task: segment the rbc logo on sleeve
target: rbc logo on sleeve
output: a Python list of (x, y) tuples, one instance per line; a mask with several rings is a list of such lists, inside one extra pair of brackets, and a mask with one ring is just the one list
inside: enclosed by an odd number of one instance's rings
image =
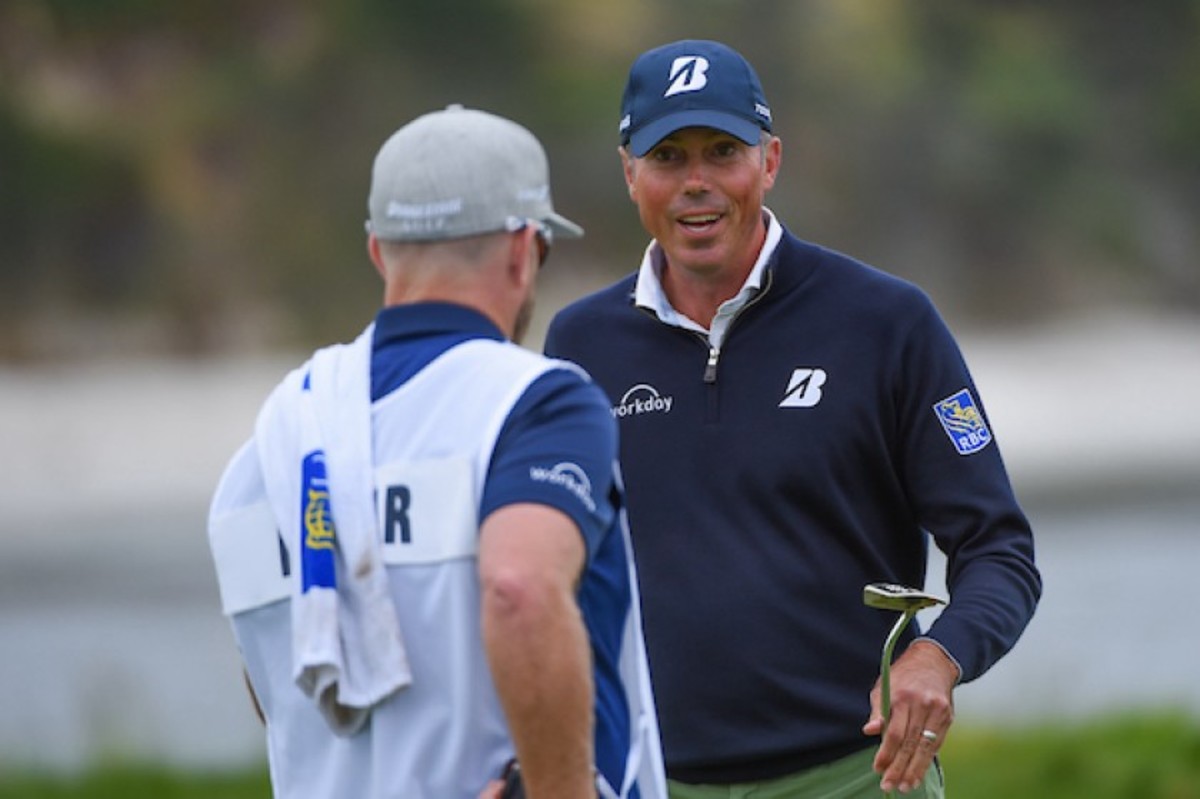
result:
[(943, 428), (960, 455), (969, 455), (982, 449), (990, 443), (992, 435), (969, 389), (965, 388), (955, 394), (935, 404), (933, 408)]

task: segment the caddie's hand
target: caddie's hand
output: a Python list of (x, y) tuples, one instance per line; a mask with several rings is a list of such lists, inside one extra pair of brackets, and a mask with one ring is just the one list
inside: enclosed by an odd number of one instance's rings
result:
[[(881, 775), (881, 790), (906, 793), (920, 785), (953, 722), (953, 689), (959, 677), (958, 667), (938, 645), (925, 641), (915, 641), (893, 665), (890, 673), (891, 695), (891, 718), (874, 761), (874, 770)], [(862, 730), (866, 735), (877, 736), (883, 731), (881, 689), (878, 680), (871, 694), (871, 717)]]
[(497, 780), (490, 781), (479, 795), (477, 799), (500, 799), (504, 786), (504, 782)]

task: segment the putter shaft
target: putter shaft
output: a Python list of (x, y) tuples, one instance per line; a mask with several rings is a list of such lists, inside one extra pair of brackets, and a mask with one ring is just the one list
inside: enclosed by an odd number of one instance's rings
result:
[[(914, 608), (905, 611), (895, 624), (885, 642), (881, 657), (880, 679), (881, 685), (881, 707), (883, 719), (883, 726), (881, 734), (886, 732), (890, 720), (891, 708), (890, 683), (890, 669), (894, 648), (900, 636), (915, 615), (918, 610)], [(887, 799), (894, 797), (893, 792), (889, 791), (884, 794)]]
[[(864, 604), (877, 609), (902, 611), (902, 614), (893, 627), (886, 640), (882, 651), (880, 671), (881, 709), (883, 720), (882, 732), (886, 733), (891, 713), (890, 672), (891, 662), (895, 646), (904, 630), (918, 612), (927, 607), (945, 604), (945, 600), (910, 587), (889, 583), (871, 583), (864, 587), (863, 598)], [(885, 795), (890, 799), (894, 794), (889, 791)]]

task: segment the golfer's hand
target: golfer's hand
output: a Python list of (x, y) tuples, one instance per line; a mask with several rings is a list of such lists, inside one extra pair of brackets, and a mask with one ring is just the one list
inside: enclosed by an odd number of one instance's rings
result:
[[(890, 672), (891, 694), (891, 718), (874, 761), (874, 770), (882, 775), (881, 788), (884, 792), (895, 790), (905, 793), (919, 786), (953, 721), (953, 688), (959, 677), (957, 666), (936, 644), (918, 641), (913, 643), (893, 665)], [(876, 736), (883, 732), (883, 724), (880, 686), (878, 680), (871, 694), (871, 717), (862, 730), (867, 736)], [(923, 735), (927, 731), (937, 738)]]

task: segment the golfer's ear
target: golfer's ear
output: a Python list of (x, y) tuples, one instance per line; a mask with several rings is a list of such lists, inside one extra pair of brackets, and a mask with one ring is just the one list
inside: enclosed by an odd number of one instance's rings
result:
[(765, 144), (764, 163), (764, 189), (768, 191), (773, 187), (782, 162), (782, 143), (779, 137), (771, 136)]
[(619, 146), (617, 151), (622, 162), (623, 171), (630, 199), (636, 203), (637, 197), (634, 181), (634, 174), (636, 167), (635, 159), (629, 153), (625, 147)]

